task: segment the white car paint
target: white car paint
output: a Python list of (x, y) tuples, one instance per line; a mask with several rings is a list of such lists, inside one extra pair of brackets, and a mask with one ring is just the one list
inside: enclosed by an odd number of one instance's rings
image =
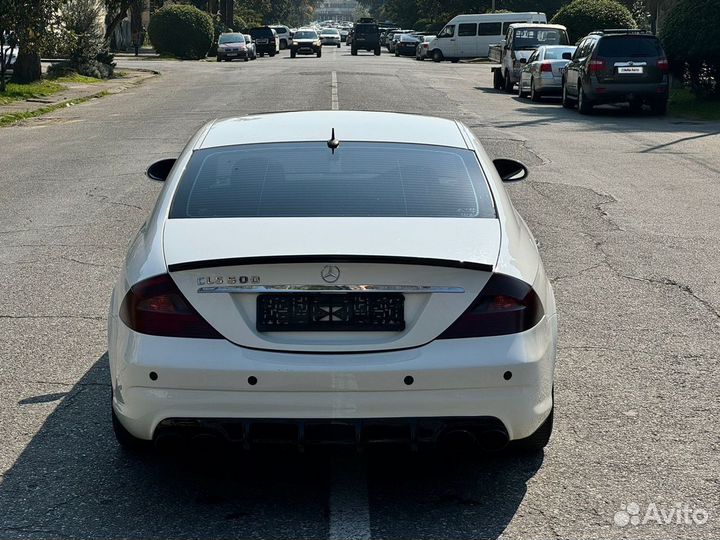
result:
[[(511, 440), (529, 437), (551, 414), (557, 327), (555, 301), (532, 235), (512, 205), (492, 162), (468, 128), (451, 120), (399, 114), (332, 111), (259, 115), (207, 123), (187, 144), (167, 178), (153, 212), (132, 243), (110, 303), (108, 345), (113, 392), (113, 410), (122, 426), (135, 438), (151, 440), (159, 423), (168, 418), (359, 418), (471, 416), (484, 415), (501, 420)], [(277, 141), (326, 141), (333, 127), (341, 140), (440, 145), (472, 150), (477, 156), (494, 198), (497, 219), (395, 218), (267, 218), (209, 219), (167, 219), (173, 196), (192, 153), (203, 148)], [(411, 262), (400, 265), (374, 261), (342, 263), (342, 283), (401, 285), (460, 286), (464, 294), (406, 294), (406, 329), (401, 332), (276, 333), (261, 336), (253, 327), (255, 294), (199, 294), (207, 279), (239, 271), (235, 264), (196, 268), (172, 267), (204, 260), (292, 255), (406, 256)], [(472, 338), (434, 339), (469, 305), (491, 276), (489, 268), (533, 286), (545, 313), (535, 326), (521, 333)], [(121, 303), (132, 286), (148, 278), (169, 273), (187, 299), (225, 339), (177, 338), (143, 334), (129, 328), (119, 317)], [(245, 274), (262, 276), (262, 285), (287, 282), (322, 285), (319, 262), (275, 266), (266, 262), (241, 268)], [(403, 380), (410, 373), (417, 382), (410, 388)], [(449, 263), (427, 267), (426, 258)], [(255, 387), (247, 385), (250, 375), (259, 381)], [(471, 265), (487, 265), (489, 270), (473, 269)], [(512, 372), (512, 380), (504, 380), (503, 373)]]

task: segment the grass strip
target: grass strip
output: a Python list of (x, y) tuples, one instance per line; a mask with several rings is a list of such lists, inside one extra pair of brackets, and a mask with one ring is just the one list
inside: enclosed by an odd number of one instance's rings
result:
[(70, 106), (78, 105), (87, 101), (108, 95), (108, 91), (103, 91), (98, 93), (80, 98), (61, 102), (50, 105), (33, 110), (26, 111), (15, 113), (11, 113), (0, 115), (0, 127), (6, 127), (21, 121), (40, 116), (56, 110)]

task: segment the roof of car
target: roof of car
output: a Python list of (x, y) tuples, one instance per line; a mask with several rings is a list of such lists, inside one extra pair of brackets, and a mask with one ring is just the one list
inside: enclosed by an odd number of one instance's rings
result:
[(537, 27), (555, 29), (568, 30), (564, 25), (553, 24), (547, 23), (524, 23), (521, 22), (517, 23), (513, 23), (508, 26), (512, 28), (523, 27)]
[(262, 114), (216, 120), (209, 128), (204, 138), (200, 140), (196, 148), (207, 148), (246, 144), (281, 142), (316, 141), (330, 140), (334, 128), (336, 138), (341, 141), (363, 141), (423, 144), (464, 148), (468, 146), (457, 123), (453, 120), (409, 114), (356, 111), (303, 111), (295, 112)]

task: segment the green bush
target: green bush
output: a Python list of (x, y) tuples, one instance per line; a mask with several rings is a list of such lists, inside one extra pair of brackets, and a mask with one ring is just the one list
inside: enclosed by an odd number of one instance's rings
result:
[(161, 54), (168, 54), (185, 59), (200, 59), (205, 57), (213, 42), (214, 32), (214, 26), (211, 17), (193, 6), (185, 5), (170, 5), (160, 9), (151, 17), (148, 29), (148, 34), (151, 42), (156, 51)]
[(592, 31), (610, 28), (636, 28), (636, 23), (631, 13), (625, 6), (614, 0), (575, 0), (560, 9), (550, 22), (566, 26), (571, 42), (576, 42)]
[(716, 36), (717, 21), (720, 20), (720, 3), (716, 0), (680, 0), (669, 13), (661, 28), (660, 36), (674, 74), (680, 78), (687, 80), (695, 91), (720, 94), (720, 42)]

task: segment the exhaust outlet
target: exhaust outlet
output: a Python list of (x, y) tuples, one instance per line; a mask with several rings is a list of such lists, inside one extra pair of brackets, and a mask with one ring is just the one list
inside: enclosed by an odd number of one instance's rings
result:
[(483, 451), (493, 452), (501, 450), (508, 445), (509, 439), (507, 432), (505, 430), (497, 429), (490, 429), (480, 433), (477, 439), (478, 445)]

